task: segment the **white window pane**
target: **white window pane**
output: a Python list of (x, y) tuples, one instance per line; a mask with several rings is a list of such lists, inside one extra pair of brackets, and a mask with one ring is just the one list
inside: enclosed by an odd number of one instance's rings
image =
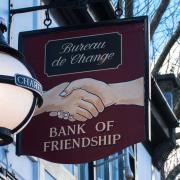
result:
[(57, 180), (47, 171), (45, 171), (45, 180)]

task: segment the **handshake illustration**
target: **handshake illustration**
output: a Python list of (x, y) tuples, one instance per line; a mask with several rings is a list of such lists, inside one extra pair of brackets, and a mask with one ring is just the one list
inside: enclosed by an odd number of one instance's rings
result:
[(73, 121), (77, 120), (78, 121), (85, 121), (94, 117), (97, 117), (99, 113), (103, 112), (104, 109), (112, 105), (135, 105), (144, 106), (144, 80), (142, 76), (140, 78), (130, 81), (111, 84), (108, 84), (102, 81), (97, 80), (90, 78), (79, 79), (71, 82), (66, 82), (59, 85), (43, 93), (43, 104), (41, 108), (37, 108), (34, 115), (37, 115), (48, 111), (50, 116), (57, 116), (58, 118)]

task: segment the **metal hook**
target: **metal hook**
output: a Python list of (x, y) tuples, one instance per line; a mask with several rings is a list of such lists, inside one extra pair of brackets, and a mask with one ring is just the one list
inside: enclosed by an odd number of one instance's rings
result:
[(115, 12), (115, 14), (118, 18), (119, 17), (123, 14), (122, 6), (121, 5), (120, 0), (118, 0)]
[(46, 17), (44, 21), (44, 25), (46, 26), (47, 30), (52, 23), (52, 21), (49, 14), (49, 10), (48, 8), (45, 12), (45, 15)]

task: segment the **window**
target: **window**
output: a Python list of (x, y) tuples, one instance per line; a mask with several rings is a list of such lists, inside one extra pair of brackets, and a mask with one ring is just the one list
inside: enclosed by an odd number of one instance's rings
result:
[(95, 180), (120, 180), (129, 179), (133, 180), (135, 177), (135, 162), (134, 151), (132, 146), (131, 146), (122, 150), (122, 152), (116, 153), (105, 158), (100, 160), (96, 161), (94, 166), (96, 170), (96, 176)]
[(45, 180), (56, 180), (49, 172), (45, 170)]
[(71, 172), (72, 175), (76, 174), (75, 173), (75, 165), (71, 164), (64, 164), (64, 166), (67, 170)]
[(95, 164), (96, 170), (96, 180), (119, 180), (119, 159), (120, 155), (117, 153), (116, 153), (112, 155), (103, 159), (96, 161), (96, 166)]
[(79, 164), (78, 167), (78, 180), (88, 180), (88, 163), (84, 164)]

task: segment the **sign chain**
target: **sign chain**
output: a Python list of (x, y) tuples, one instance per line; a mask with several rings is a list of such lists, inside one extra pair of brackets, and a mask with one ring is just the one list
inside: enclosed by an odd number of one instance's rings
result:
[(123, 3), (119, 0), (117, 2), (115, 13), (116, 17), (120, 17), (123, 13), (122, 4)]
[(45, 12), (45, 16), (46, 16), (44, 21), (44, 25), (46, 26), (47, 30), (52, 23), (52, 19), (51, 19), (49, 14), (49, 10), (48, 8)]

